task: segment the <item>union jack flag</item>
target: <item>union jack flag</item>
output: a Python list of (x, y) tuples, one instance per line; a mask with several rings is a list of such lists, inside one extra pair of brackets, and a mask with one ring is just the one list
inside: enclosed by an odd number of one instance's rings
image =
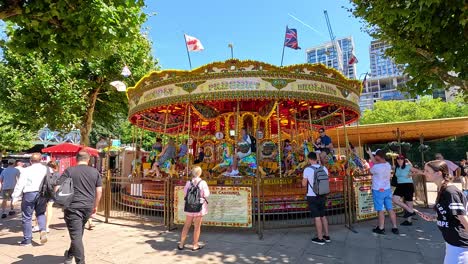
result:
[(301, 49), (298, 45), (297, 31), (296, 29), (288, 28), (287, 26), (286, 31), (284, 45), (284, 46), (297, 50), (297, 49)]

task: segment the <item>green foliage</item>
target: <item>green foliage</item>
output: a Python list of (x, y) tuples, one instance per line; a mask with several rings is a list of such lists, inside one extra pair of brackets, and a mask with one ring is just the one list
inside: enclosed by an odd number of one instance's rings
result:
[(405, 65), (405, 73), (412, 77), (406, 84), (406, 90), (413, 94), (431, 94), (434, 89), (443, 87), (447, 89), (451, 86), (458, 86), (466, 101), (468, 97), (468, 36), (468, 9), (465, 1), (416, 0), (410, 1), (366, 0), (351, 0), (353, 7), (349, 10), (355, 17), (362, 18), (366, 23), (364, 28), (372, 37), (389, 43), (392, 47), (386, 50), (386, 54), (394, 59), (397, 64)]
[(2, 113), (2, 117), (0, 120), (0, 152), (7, 151), (20, 151), (29, 148), (33, 146), (34, 133), (33, 133), (25, 128), (25, 124), (19, 120), (12, 114), (7, 111), (4, 107), (0, 107)]
[(443, 118), (458, 117), (468, 116), (468, 105), (464, 103), (462, 99), (458, 98), (450, 102), (444, 102), (440, 99), (434, 99), (430, 97), (422, 97), (421, 99), (415, 102), (403, 101), (379, 101), (374, 104), (374, 110), (369, 109), (365, 110), (360, 121), (361, 124), (370, 124), (383, 123), (398, 122), (418, 120), (423, 120)]
[[(121, 72), (123, 65), (128, 65), (134, 75), (124, 80), (130, 87), (147, 72), (156, 68), (156, 63), (151, 54), (151, 44), (144, 36), (139, 35), (134, 38), (134, 43), (113, 43), (114, 51), (111, 55), (93, 56), (86, 60), (73, 60), (65, 65), (60, 60), (43, 56), (39, 53), (32, 53), (26, 56), (10, 50), (5, 50), (4, 59), (0, 64), (0, 77), (3, 81), (0, 85), (0, 91), (5, 95), (0, 99), (22, 119), (26, 120), (29, 128), (37, 130), (47, 124), (52, 129), (68, 129), (72, 127), (80, 129), (82, 133), (82, 142), (89, 145), (88, 136), (92, 129), (93, 122), (109, 129), (126, 115), (128, 110), (125, 93), (118, 92), (109, 83), (115, 80), (122, 80)], [(97, 94), (96, 100), (92, 99), (94, 94)]]
[(141, 26), (146, 19), (146, 15), (141, 11), (144, 6), (144, 0), (101, 0), (61, 1), (39, 0), (32, 1), (22, 0), (4, 0), (0, 6), (0, 19), (8, 23), (7, 33), (10, 39), (6, 44), (8, 48), (20, 54), (28, 54), (32, 52), (39, 52), (67, 62), (71, 59), (81, 58), (88, 59), (93, 56), (105, 56), (116, 52), (106, 44), (115, 42), (130, 43), (140, 34)]

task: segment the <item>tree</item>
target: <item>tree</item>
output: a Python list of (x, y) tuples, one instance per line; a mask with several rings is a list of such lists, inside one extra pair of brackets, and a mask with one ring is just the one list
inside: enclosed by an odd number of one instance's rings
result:
[(132, 85), (149, 71), (155, 69), (156, 64), (151, 55), (151, 43), (141, 35), (137, 35), (132, 43), (124, 43), (102, 44), (112, 48), (113, 52), (111, 55), (93, 56), (85, 60), (74, 60), (66, 65), (53, 57), (49, 58), (39, 53), (32, 53), (25, 56), (10, 50), (5, 51), (4, 60), (0, 65), (0, 77), (3, 81), (0, 85), (0, 91), (7, 95), (3, 98), (10, 109), (14, 110), (23, 120), (27, 120), (30, 129), (38, 129), (46, 124), (53, 129), (79, 128), (81, 133), (82, 144), (89, 145), (89, 136), (95, 121), (102, 126), (107, 127), (118, 121), (127, 114), (127, 106), (125, 94), (117, 92), (109, 83), (115, 80), (122, 79), (121, 72), (123, 66), (128, 65), (131, 69), (133, 76), (125, 80), (128, 86)]
[(454, 101), (448, 102), (443, 102), (440, 98), (436, 99), (429, 97), (423, 97), (418, 101), (414, 102), (406, 101), (379, 101), (374, 104), (374, 110), (369, 109), (365, 110), (360, 121), (361, 124), (369, 124), (382, 123), (399, 122), (417, 120), (422, 120), (442, 118), (459, 117), (468, 116), (468, 105), (464, 103), (461, 97), (456, 98)]
[(8, 25), (7, 29), (8, 41), (3, 41), (2, 46), (7, 45), (9, 49), (24, 55), (33, 52), (39, 52), (67, 62), (71, 59), (81, 58), (112, 53), (104, 43), (113, 43), (117, 41), (121, 43), (131, 43), (136, 35), (140, 34), (141, 26), (146, 19), (146, 14), (141, 11), (144, 6), (144, 0), (83, 0), (79, 1), (23, 0), (0, 0), (0, 19), (6, 21)]
[(14, 115), (8, 112), (4, 107), (0, 107), (2, 113), (2, 117), (0, 120), (0, 155), (5, 151), (20, 151), (32, 147), (33, 143), (34, 134), (30, 131), (25, 128), (25, 124), (20, 120), (16, 119)]
[(444, 1), (426, 0), (404, 1), (370, 0), (352, 0), (353, 7), (348, 10), (356, 17), (364, 19), (366, 23), (365, 30), (373, 37), (391, 45), (385, 54), (394, 59), (397, 64), (404, 65), (404, 72), (411, 77), (403, 89), (408, 91), (412, 94), (431, 94), (434, 89), (443, 88), (448, 89), (452, 86), (460, 86), (460, 92), (467, 101), (468, 97), (468, 40), (468, 9), (465, 1)]

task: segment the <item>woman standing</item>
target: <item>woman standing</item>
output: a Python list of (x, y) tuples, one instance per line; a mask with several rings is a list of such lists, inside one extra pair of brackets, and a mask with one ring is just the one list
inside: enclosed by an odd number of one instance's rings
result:
[[(414, 211), (413, 206), (414, 186), (412, 176), (413, 173), (424, 173), (419, 170), (412, 167), (403, 154), (399, 154), (397, 157), (397, 165), (394, 172), (397, 179), (397, 185), (392, 198), (393, 202), (401, 207), (405, 209), (405, 213), (403, 217), (407, 219), (400, 224), (403, 226), (412, 226), (412, 217), (416, 214)], [(404, 198), (404, 202), (400, 199)]]
[(434, 215), (418, 212), (416, 213), (426, 221), (436, 221), (446, 243), (446, 250), (444, 264), (464, 264), (468, 263), (468, 227), (467, 204), (467, 199), (463, 194), (453, 183), (453, 177), (449, 173), (448, 165), (442, 160), (434, 160), (425, 164), (424, 175), (428, 181), (432, 181), (438, 186), (438, 193), (434, 209), (438, 215)]
[(186, 220), (182, 231), (181, 238), (178, 248), (179, 250), (183, 250), (185, 245), (185, 241), (188, 233), (193, 222), (194, 226), (193, 243), (192, 251), (196, 251), (204, 247), (198, 245), (201, 229), (202, 219), (204, 215), (208, 214), (207, 203), (206, 199), (210, 194), (209, 188), (206, 182), (200, 178), (203, 170), (198, 166), (196, 166), (191, 169), (192, 179), (187, 182), (184, 188), (184, 196), (187, 197), (187, 194), (190, 188), (194, 188), (192, 186), (198, 187), (201, 193), (200, 196), (200, 202), (202, 203), (202, 207), (200, 212), (185, 212), (186, 216)]

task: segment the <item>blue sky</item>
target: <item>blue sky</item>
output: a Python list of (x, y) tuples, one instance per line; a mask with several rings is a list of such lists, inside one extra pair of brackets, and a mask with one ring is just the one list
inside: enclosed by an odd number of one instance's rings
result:
[[(249, 59), (262, 61), (280, 66), (282, 48), (286, 26), (297, 28), (300, 50), (285, 49), (284, 65), (304, 63), (306, 59), (305, 51), (309, 47), (315, 46), (330, 40), (323, 10), (327, 9), (335, 36), (340, 37), (353, 36), (355, 45), (355, 53), (359, 60), (357, 65), (358, 75), (367, 72), (369, 68), (369, 46), (371, 38), (368, 34), (361, 31), (362, 24), (342, 7), (350, 5), (348, 0), (293, 0), (285, 1), (245, 0), (227, 1), (219, 0), (193, 1), (173, 0), (169, 1), (157, 0), (146, 1), (148, 14), (155, 11), (156, 15), (150, 17), (146, 24), (150, 39), (153, 41), (153, 54), (159, 61), (162, 69), (189, 69), (183, 34), (185, 33), (199, 38), (206, 49), (201, 52), (192, 52), (191, 56), (193, 68), (215, 61), (222, 61), (230, 58), (230, 50), (227, 45), (231, 42), (234, 46), (234, 57), (242, 60)], [(306, 26), (295, 20), (292, 15), (311, 27)]]

